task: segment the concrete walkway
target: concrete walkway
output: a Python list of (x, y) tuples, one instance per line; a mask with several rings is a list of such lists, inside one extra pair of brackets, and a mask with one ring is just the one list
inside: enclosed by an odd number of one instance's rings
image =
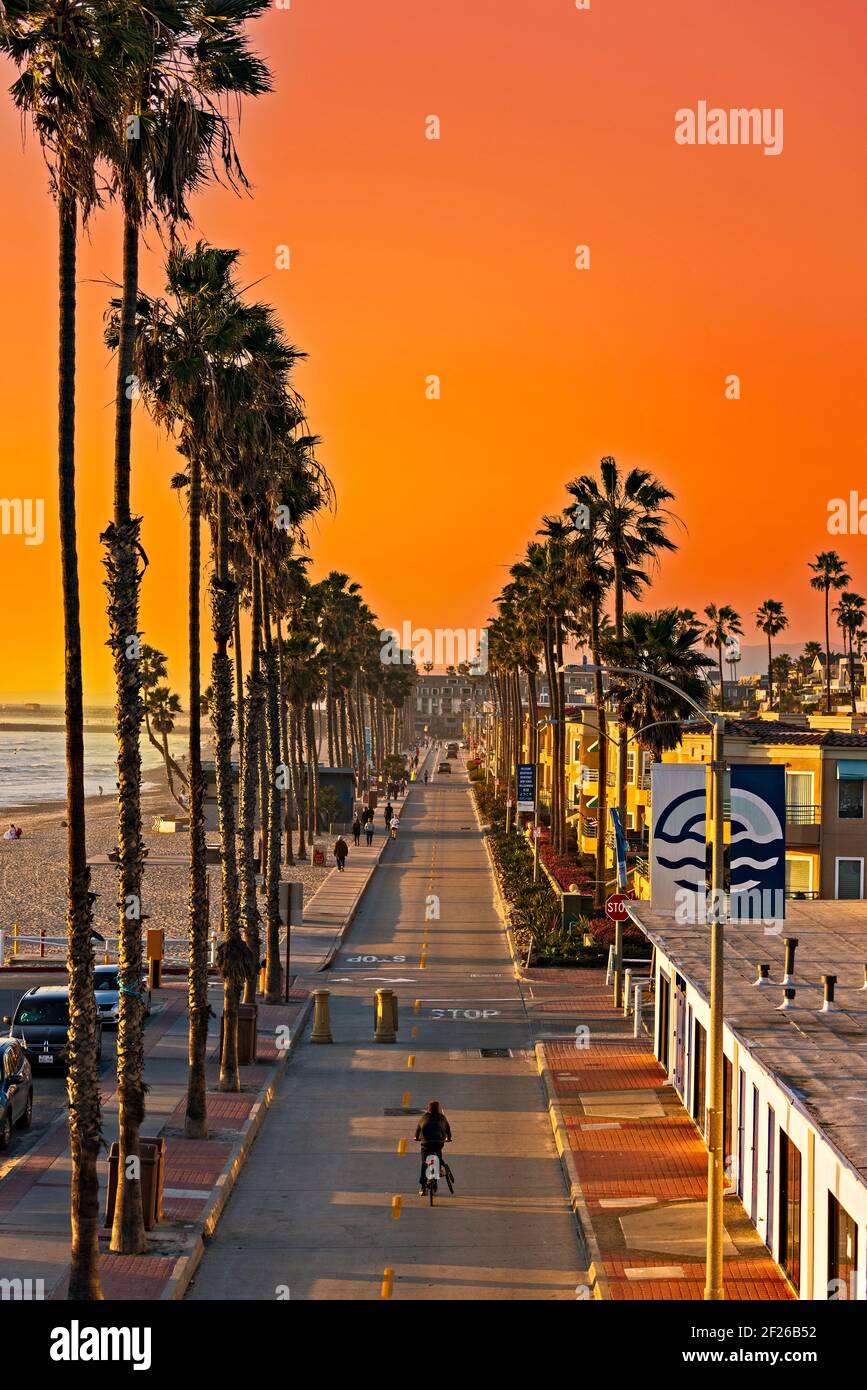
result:
[[(334, 1046), (301, 1042), (264, 1128), (187, 1296), (193, 1299), (276, 1299), (289, 1290), (292, 1299), (380, 1299), (385, 1269), (393, 1270), (393, 1299), (496, 1300), (574, 1300), (581, 1273), (575, 1227), (537, 1073), (530, 1024), (493, 899), (493, 883), (465, 778), (455, 773), (411, 788), (396, 843), (390, 844), (331, 968), (306, 982), (331, 988)], [(433, 1096), (442, 1101), (455, 1137), (447, 1153), (458, 1183), (453, 1197), (443, 1188), (433, 1209), (417, 1195), (419, 1160), (413, 1137), (418, 1113)], [(397, 1045), (376, 1045), (371, 1037), (374, 989), (390, 982), (400, 999), (400, 1031)]]

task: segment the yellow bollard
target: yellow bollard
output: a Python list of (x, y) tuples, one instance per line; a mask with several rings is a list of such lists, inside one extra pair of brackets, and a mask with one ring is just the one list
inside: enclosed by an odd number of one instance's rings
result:
[(404, 1109), (409, 1108), (410, 1103), (411, 1099), (411, 1093), (404, 1093), (402, 1099), (402, 1106)]
[(416, 1059), (414, 1054), (410, 1054), (407, 1059), (407, 1066), (410, 1070), (414, 1068)]
[(411, 1035), (414, 1039), (417, 1035), (417, 1029), (418, 1028), (414, 1027), (411, 1030)]
[(393, 1285), (393, 1268), (386, 1268), (384, 1271), (381, 1288), (381, 1299), (390, 1299), (392, 1295)]
[(416, 1014), (420, 1013), (421, 1001), (419, 998), (414, 1001), (414, 1013)]
[(401, 1215), (401, 1202), (402, 1200), (400, 1196), (395, 1196), (392, 1198), (391, 1211), (392, 1220), (399, 1220)]
[(314, 1014), (313, 1027), (310, 1042), (315, 1043), (330, 1044), (334, 1041), (332, 1036), (330, 1022), (330, 991), (325, 989), (318, 989), (313, 992), (314, 1002)]
[(396, 999), (392, 990), (385, 988), (376, 990), (374, 1003), (375, 1031), (374, 1040), (379, 1043), (393, 1043), (397, 1041), (397, 1031), (396, 1027), (397, 1015)]
[(398, 1146), (398, 1155), (405, 1155), (407, 1146), (407, 1141), (405, 1137), (400, 1139)]

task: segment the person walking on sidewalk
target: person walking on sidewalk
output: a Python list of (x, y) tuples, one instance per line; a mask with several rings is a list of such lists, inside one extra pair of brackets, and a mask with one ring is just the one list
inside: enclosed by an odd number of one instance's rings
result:
[(338, 871), (343, 872), (345, 868), (345, 864), (348, 853), (348, 845), (341, 835), (334, 844), (334, 855)]
[(419, 1182), (419, 1195), (424, 1197), (426, 1190), (426, 1161), (431, 1154), (435, 1154), (443, 1165), (442, 1152), (444, 1143), (453, 1141), (449, 1123), (441, 1108), (439, 1101), (431, 1100), (417, 1127), (415, 1137), (416, 1141), (421, 1143), (421, 1166)]
[(400, 821), (399, 816), (395, 813), (390, 823), (390, 833), (392, 839), (396, 840)]
[(365, 826), (366, 843), (369, 848), (372, 844), (374, 831), (373, 819), (370, 817)]
[(390, 827), (391, 822), (394, 815), (394, 809), (389, 801), (385, 807), (384, 816), (386, 829), (387, 831)]
[(362, 829), (362, 824), (357, 814), (352, 825), (352, 830), (354, 841), (356, 847), (360, 845), (360, 841)]

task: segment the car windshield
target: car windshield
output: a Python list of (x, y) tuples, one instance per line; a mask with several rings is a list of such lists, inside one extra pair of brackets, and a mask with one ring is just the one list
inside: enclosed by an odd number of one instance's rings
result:
[(100, 991), (117, 991), (119, 987), (118, 982), (118, 976), (116, 970), (96, 972), (94, 978), (95, 990)]
[(43, 999), (45, 1000), (33, 999), (20, 1002), (13, 1023), (26, 1026), (39, 1025), (68, 1026), (69, 1019), (68, 1010), (68, 1001), (64, 998)]

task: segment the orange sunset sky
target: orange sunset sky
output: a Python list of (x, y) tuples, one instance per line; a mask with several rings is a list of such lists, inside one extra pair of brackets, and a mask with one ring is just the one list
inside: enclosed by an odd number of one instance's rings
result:
[[(336, 516), (322, 516), (310, 536), (317, 574), (336, 566), (358, 579), (383, 624), (477, 628), (542, 514), (564, 505), (563, 483), (607, 454), (652, 468), (672, 489), (686, 529), (654, 584), (650, 605), (733, 603), (753, 643), (755, 608), (768, 596), (784, 600), (792, 625), (779, 651), (821, 635), (821, 598), (809, 590), (806, 561), (833, 545), (850, 564), (853, 589), (867, 594), (867, 537), (827, 535), (828, 500), (867, 486), (863, 461), (867, 122), (863, 61), (867, 16), (863, 0), (592, 0), (588, 11), (567, 0), (294, 0), (253, 26), (253, 38), (274, 69), (275, 93), (245, 106), (238, 138), (253, 196), (212, 189), (195, 199), (193, 235), (244, 249), (243, 276), (280, 308), (292, 339), (310, 355), (297, 375), (339, 499)], [(58, 698), (63, 652), (56, 508), (56, 222), (40, 152), (6, 99), (0, 105), (2, 323), (0, 498), (46, 498), (46, 539), (40, 548), (0, 534), (0, 698)], [(107, 700), (111, 684), (98, 535), (110, 516), (114, 377), (100, 334), (108, 280), (121, 274), (118, 217), (97, 213), (80, 253), (78, 410), (79, 534), (86, 691), (91, 702)], [(157, 434), (138, 405), (134, 425), (134, 496), (150, 561), (141, 603), (145, 639), (169, 653), (172, 686), (185, 689), (185, 516), (167, 482), (177, 466), (172, 442)], [(754, 147), (682, 147), (674, 141), (675, 111), (698, 104), (784, 108), (784, 152), (775, 158)], [(141, 282), (152, 293), (162, 289), (159, 241), (150, 236)], [(425, 400), (425, 377), (440, 375), (442, 400)], [(743, 398), (726, 400), (725, 377), (739, 374)], [(576, 244), (590, 246), (590, 270), (575, 269)], [(425, 119), (440, 117), (441, 140), (425, 139)], [(275, 269), (276, 248), (291, 247), (291, 269)]]

